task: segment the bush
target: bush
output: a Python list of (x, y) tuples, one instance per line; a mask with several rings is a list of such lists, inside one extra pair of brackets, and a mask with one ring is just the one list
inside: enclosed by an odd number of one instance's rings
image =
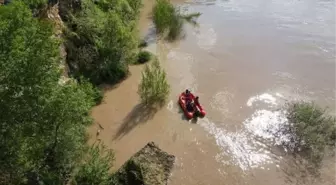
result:
[(198, 17), (202, 14), (198, 13), (193, 13), (185, 15), (181, 14), (179, 9), (175, 8), (169, 1), (170, 0), (156, 0), (156, 4), (153, 9), (153, 21), (156, 27), (157, 31), (157, 33), (165, 37), (170, 40), (174, 40), (178, 39), (181, 35), (183, 27), (183, 22), (185, 21), (190, 23), (197, 24), (195, 20), (193, 19)]
[(176, 17), (179, 12), (177, 12), (172, 4), (167, 0), (156, 0), (156, 3), (154, 7), (153, 8), (153, 21), (156, 27), (157, 32), (161, 34), (165, 32), (174, 22), (173, 23), (172, 17)]
[(110, 184), (110, 175), (109, 170), (111, 169), (114, 159), (114, 155), (112, 151), (113, 150), (107, 150), (106, 147), (102, 144), (96, 144), (98, 145), (93, 145), (89, 150), (84, 163), (80, 165), (78, 171), (74, 177), (74, 181), (73, 184), (78, 185), (106, 185)]
[(141, 51), (138, 53), (138, 57), (137, 62), (141, 64), (142, 64), (149, 61), (151, 58), (151, 53), (147, 51)]
[(162, 104), (165, 102), (168, 96), (170, 91), (169, 89), (170, 87), (167, 81), (165, 72), (161, 67), (159, 62), (156, 58), (152, 63), (148, 64), (147, 63), (144, 70), (142, 73), (142, 78), (138, 88), (138, 93), (140, 96), (142, 102), (146, 104), (158, 104), (156, 103)]
[(319, 166), (322, 160), (325, 155), (326, 149), (335, 147), (336, 137), (336, 133), (335, 118), (327, 114), (326, 110), (321, 108), (317, 106), (313, 103), (299, 102), (288, 104), (287, 111), (287, 117), (289, 121), (289, 125), (284, 132), (288, 133), (292, 136), (291, 141), (293, 145), (287, 146), (294, 154), (298, 154), (303, 157), (315, 167)]

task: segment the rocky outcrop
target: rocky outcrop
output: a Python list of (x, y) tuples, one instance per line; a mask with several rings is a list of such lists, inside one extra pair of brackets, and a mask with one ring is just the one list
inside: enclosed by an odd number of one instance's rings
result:
[[(64, 37), (63, 32), (65, 25), (63, 22), (59, 13), (59, 5), (58, 3), (53, 5), (50, 4), (43, 9), (39, 12), (39, 17), (47, 19), (51, 21), (54, 25), (54, 34), (53, 36), (59, 39), (61, 39)], [(60, 46), (59, 50), (60, 52), (60, 67), (63, 71), (60, 81), (61, 85), (69, 80), (68, 75), (69, 69), (68, 71), (68, 66), (66, 62), (66, 52), (65, 48), (64, 43), (61, 43)]]
[(114, 174), (112, 178), (111, 185), (166, 185), (168, 180), (175, 161), (175, 157), (163, 151), (156, 145), (152, 141), (134, 155)]

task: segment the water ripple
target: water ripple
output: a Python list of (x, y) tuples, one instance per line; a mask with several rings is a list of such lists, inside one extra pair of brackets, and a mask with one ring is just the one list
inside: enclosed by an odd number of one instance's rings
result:
[(200, 48), (205, 50), (209, 50), (213, 48), (217, 41), (217, 35), (212, 25), (208, 24), (201, 24), (199, 28), (194, 33), (197, 39), (197, 43)]

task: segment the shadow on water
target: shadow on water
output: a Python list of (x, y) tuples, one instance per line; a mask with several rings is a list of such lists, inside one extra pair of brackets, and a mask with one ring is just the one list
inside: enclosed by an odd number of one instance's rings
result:
[(127, 134), (133, 129), (140, 124), (142, 124), (153, 118), (156, 112), (159, 110), (160, 106), (154, 106), (142, 104), (139, 104), (135, 106), (128, 115), (124, 118), (122, 123), (113, 139), (114, 140), (122, 138), (123, 136)]

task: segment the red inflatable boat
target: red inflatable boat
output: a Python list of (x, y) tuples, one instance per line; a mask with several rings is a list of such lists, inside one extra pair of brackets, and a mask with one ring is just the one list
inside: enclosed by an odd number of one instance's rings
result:
[(204, 117), (206, 113), (202, 106), (197, 102), (195, 101), (195, 97), (191, 92), (190, 94), (191, 98), (195, 105), (194, 109), (192, 111), (188, 111), (186, 104), (186, 96), (185, 92), (182, 92), (179, 97), (179, 103), (184, 112), (185, 116), (189, 119), (190, 119), (197, 116)]

